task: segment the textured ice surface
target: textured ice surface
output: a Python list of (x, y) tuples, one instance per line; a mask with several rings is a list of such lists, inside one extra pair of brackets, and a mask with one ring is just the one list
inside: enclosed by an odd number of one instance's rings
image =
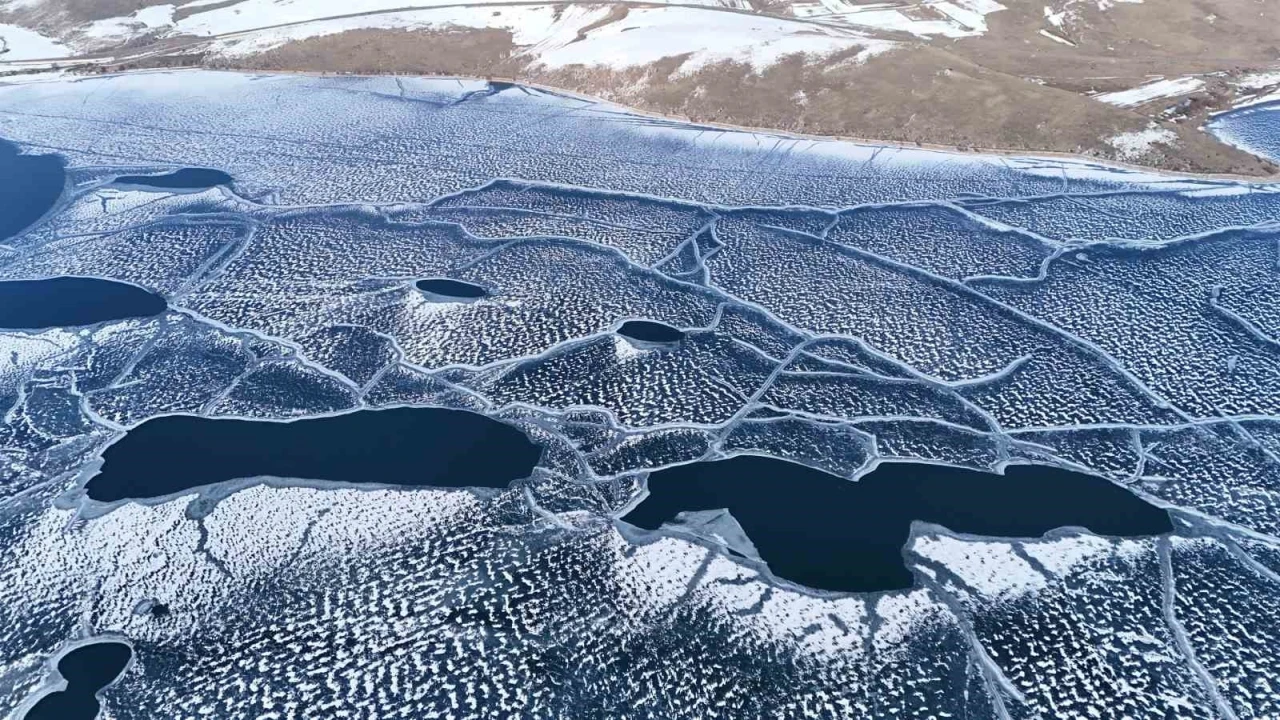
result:
[(1217, 117), (1207, 125), (1207, 129), (1225, 141), (1249, 152), (1274, 160), (1280, 160), (1280, 101), (1269, 101), (1225, 113)]
[[(1280, 198), (1274, 187), (1165, 177), (1074, 162), (948, 154), (724, 131), (635, 117), (616, 107), (514, 87), (487, 94), (448, 79), (276, 77), (176, 72), (0, 88), (0, 137), (68, 158), (68, 193), (44, 221), (0, 248), (0, 278), (90, 275), (128, 281), (166, 295), (171, 311), (155, 318), (0, 336), (0, 713), (34, 702), (60, 649), (92, 635), (128, 637), (136, 660), (103, 698), (110, 717), (663, 717), (1268, 718), (1280, 713), (1274, 649), (1280, 630), (1280, 316), (1276, 312)], [(641, 497), (645, 469), (745, 453), (783, 457), (854, 479), (885, 459), (938, 462), (989, 470), (1026, 461), (1098, 473), (1174, 510), (1175, 533), (1121, 541), (1066, 527), (1039, 539), (959, 537), (943, 528), (918, 525), (903, 553), (918, 582), (912, 591), (842, 596), (784, 587), (729, 555), (710, 529), (737, 527), (730, 517), (688, 523), (681, 535), (638, 533), (612, 519)], [(159, 503), (98, 506), (78, 491), (106, 445), (143, 420), (166, 412), (280, 419), (401, 405), (469, 408), (518, 427), (544, 450), (539, 468), (505, 492), (320, 488), (299, 479), (225, 486)], [(217, 167), (234, 185), (189, 193), (109, 185), (116, 175)], [(632, 343), (615, 332), (627, 320), (657, 321), (686, 332), (679, 344)], [(449, 278), (485, 287), (486, 297), (455, 303), (417, 290), (422, 278)]]

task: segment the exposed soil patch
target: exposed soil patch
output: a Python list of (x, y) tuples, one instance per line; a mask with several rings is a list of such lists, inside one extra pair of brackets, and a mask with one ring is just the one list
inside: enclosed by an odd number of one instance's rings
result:
[(522, 63), (512, 57), (516, 49), (509, 31), (497, 29), (453, 29), (434, 31), (359, 29), (290, 43), (258, 55), (230, 60), (211, 60), (209, 66), (261, 70), (295, 70), (319, 72), (374, 74), (393, 73), (436, 75), (507, 76), (516, 74)]

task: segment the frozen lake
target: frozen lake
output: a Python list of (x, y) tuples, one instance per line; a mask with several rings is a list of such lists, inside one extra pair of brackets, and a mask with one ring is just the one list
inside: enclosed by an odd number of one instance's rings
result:
[[(0, 243), (0, 281), (87, 277), (149, 290), (168, 310), (87, 324), (0, 330), (0, 707), (20, 707), (48, 690), (54, 657), (73, 638), (118, 635), (134, 646), (131, 668), (101, 694), (105, 712), (118, 719), (311, 712), (359, 715), (542, 717), (1112, 717), (1274, 717), (1280, 700), (1263, 690), (1280, 671), (1280, 277), (1280, 192), (1275, 184), (1170, 176), (1077, 160), (950, 153), (692, 126), (532, 88), (455, 79), (274, 76), (203, 72), (142, 73), (0, 85), (0, 134), (49, 173), (46, 194)], [(681, 527), (641, 532), (615, 520), (629, 511), (652, 527), (688, 510)], [(222, 176), (163, 180), (178, 168), (216, 168)], [(11, 172), (0, 187), (29, 192)], [(241, 482), (267, 473), (290, 481)]]

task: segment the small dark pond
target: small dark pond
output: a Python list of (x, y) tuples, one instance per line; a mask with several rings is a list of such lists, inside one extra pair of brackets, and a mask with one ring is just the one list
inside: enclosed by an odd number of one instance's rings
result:
[(0, 244), (16, 235), (43, 216), (56, 203), (64, 188), (65, 176), (63, 159), (54, 155), (30, 155), (20, 154), (17, 146), (0, 139)]
[(684, 332), (674, 327), (660, 322), (645, 320), (630, 320), (623, 323), (616, 332), (622, 336), (636, 341), (654, 343), (675, 343), (681, 341), (685, 336)]
[(117, 177), (114, 182), (118, 184), (128, 184), (163, 189), (205, 189), (220, 185), (228, 185), (232, 183), (232, 177), (228, 174), (218, 170), (202, 168), (184, 168), (169, 173), (158, 175), (127, 175)]
[(130, 284), (97, 278), (60, 277), (48, 279), (0, 281), (0, 329), (37, 329), (89, 325), (112, 320), (154, 316), (166, 311), (167, 303), (163, 297)]
[(990, 536), (1034, 537), (1059, 527), (1080, 526), (1107, 536), (1140, 536), (1160, 534), (1173, 529), (1168, 514), (1107, 480), (1059, 469), (1035, 466), (1010, 466), (1005, 476), (927, 464), (885, 463), (856, 483), (787, 461), (744, 455), (727, 460), (686, 465), (651, 473), (648, 482), (650, 496), (622, 519), (634, 525), (653, 530), (683, 511), (728, 508), (775, 575), (805, 586), (835, 591), (861, 592), (911, 588), (912, 580), (901, 555), (913, 520), (935, 523), (957, 532)]
[(148, 419), (105, 450), (102, 471), (87, 482), (87, 496), (100, 501), (157, 497), (212, 483), (263, 475), (340, 482), (414, 486), (506, 488), (512, 480), (528, 476), (542, 452), (518, 429), (473, 412), (434, 408), (401, 408), (384, 410), (364, 410), (331, 417), (284, 422), (173, 416)]
[(44, 695), (25, 715), (25, 720), (92, 720), (97, 717), (100, 707), (96, 694), (116, 680), (126, 667), (132, 655), (132, 650), (127, 644), (114, 641), (102, 641), (83, 645), (69, 652), (60, 659), (57, 666), (59, 672), (67, 683), (67, 688)]
[(466, 299), (476, 299), (488, 296), (488, 290), (482, 286), (467, 282), (444, 278), (431, 278), (421, 280), (416, 283), (416, 287), (422, 292), (447, 298)]

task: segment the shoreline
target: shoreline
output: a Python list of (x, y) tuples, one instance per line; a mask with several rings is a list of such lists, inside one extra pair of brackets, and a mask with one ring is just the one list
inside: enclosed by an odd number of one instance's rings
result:
[[(937, 152), (961, 156), (981, 156), (1015, 158), (1033, 160), (1068, 161), (1116, 170), (1192, 180), (1225, 181), (1264, 185), (1280, 184), (1280, 171), (1265, 175), (1248, 175), (1227, 173), (1200, 173), (1181, 171), (1062, 151), (971, 146), (964, 147), (924, 142), (914, 142), (840, 135), (823, 135), (713, 121), (698, 121), (685, 116), (663, 113), (627, 105), (613, 100), (569, 89), (507, 76), (436, 75), (431, 74), (330, 72), (303, 70), (275, 69), (266, 70), (244, 67), (211, 67), (202, 66), (140, 68), (101, 73), (76, 73), (73, 68), (57, 71), (74, 78), (88, 78), (141, 73), (199, 71), (271, 76), (340, 77), (362, 78), (409, 77), (438, 80), (454, 80), (508, 83), (584, 102), (608, 105), (639, 117), (722, 131), (769, 135), (814, 142), (840, 142), (865, 146)], [(7, 77), (0, 75), (0, 86), (22, 82), (6, 82)], [(1264, 162), (1277, 164), (1268, 158), (1254, 155)], [(1221, 111), (1225, 114), (1245, 107)], [(8, 77), (20, 78), (27, 74), (17, 74)]]

